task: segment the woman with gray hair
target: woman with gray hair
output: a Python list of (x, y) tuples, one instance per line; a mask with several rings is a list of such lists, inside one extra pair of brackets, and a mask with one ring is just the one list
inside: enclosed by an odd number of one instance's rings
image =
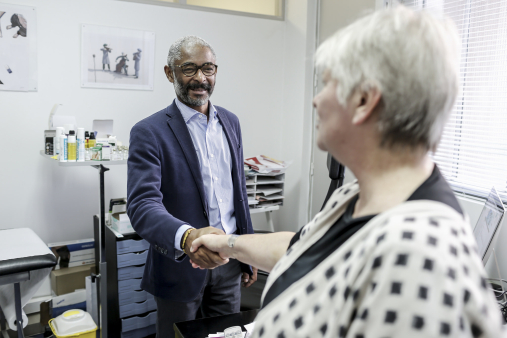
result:
[(233, 258), (271, 272), (262, 297), (262, 308), (257, 317), (254, 338), (265, 337), (289, 338), (298, 337), (503, 337), (502, 319), (493, 294), (488, 288), (485, 273), (468, 220), (449, 186), (427, 153), (436, 149), (458, 92), (459, 38), (454, 24), (425, 12), (415, 12), (399, 5), (393, 9), (376, 12), (339, 31), (320, 46), (316, 55), (317, 65), (321, 68), (325, 86), (314, 100), (319, 119), (317, 141), (319, 148), (330, 153), (353, 172), (357, 180), (335, 191), (321, 212), (297, 233), (283, 232), (265, 235), (206, 235), (194, 241), (191, 251), (203, 245), (227, 258)]

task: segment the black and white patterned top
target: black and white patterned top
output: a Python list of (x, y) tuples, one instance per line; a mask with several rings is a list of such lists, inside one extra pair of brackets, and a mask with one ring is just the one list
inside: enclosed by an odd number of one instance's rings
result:
[[(253, 338), (272, 337), (280, 338), (333, 337), (367, 338), (374, 337), (485, 337), (498, 338), (507, 336), (503, 330), (502, 319), (493, 294), (488, 288), (485, 272), (468, 222), (452, 208), (441, 202), (423, 201), (409, 201), (376, 216), (310, 272), (290, 286), (258, 313)], [(272, 283), (285, 271), (310, 247), (322, 237), (343, 213), (351, 199), (359, 193), (359, 185), (354, 182), (336, 191), (323, 209), (303, 230), (299, 239), (274, 267), (268, 279), (263, 295), (263, 300)]]

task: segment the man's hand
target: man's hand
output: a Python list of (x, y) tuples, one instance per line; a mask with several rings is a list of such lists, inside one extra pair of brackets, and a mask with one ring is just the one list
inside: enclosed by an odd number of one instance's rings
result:
[(211, 227), (202, 228), (194, 230), (189, 233), (185, 243), (185, 251), (188, 255), (193, 265), (196, 264), (202, 269), (212, 269), (218, 266), (228, 263), (229, 259), (224, 259), (218, 254), (212, 251), (205, 247), (201, 247), (193, 252), (190, 249), (194, 240), (206, 234), (225, 235), (224, 231)]
[[(227, 241), (230, 236), (218, 236), (214, 234), (210, 234), (208, 235), (204, 235), (196, 239), (192, 244), (189, 253), (196, 253), (201, 250), (205, 249), (218, 254), (221, 259), (228, 261), (229, 258), (235, 258), (231, 256), (230, 249), (227, 243)], [(190, 261), (193, 267), (203, 269), (204, 267), (197, 262), (192, 259)]]
[(244, 272), (242, 274), (242, 285), (247, 288), (251, 286), (252, 284), (256, 282), (257, 278), (257, 273), (258, 269), (254, 267), (252, 267), (253, 273), (251, 276), (248, 273)]

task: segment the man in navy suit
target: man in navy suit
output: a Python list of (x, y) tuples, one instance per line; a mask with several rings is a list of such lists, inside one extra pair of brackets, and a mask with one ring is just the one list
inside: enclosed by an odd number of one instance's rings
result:
[[(174, 337), (173, 323), (195, 319), (198, 309), (204, 317), (240, 312), (240, 283), (247, 287), (256, 281), (256, 269), (233, 260), (224, 260), (217, 254), (203, 247), (193, 254), (188, 250), (195, 239), (205, 234), (242, 234), (253, 233), (248, 205), (244, 175), (241, 131), (238, 117), (222, 107), (212, 105), (209, 100), (214, 88), (217, 70), (215, 53), (211, 46), (199, 37), (188, 36), (178, 40), (170, 47), (167, 66), (163, 68), (169, 81), (173, 83), (177, 97), (170, 106), (138, 122), (131, 130), (128, 166), (128, 214), (135, 231), (151, 244), (142, 281), (141, 287), (154, 295), (157, 305), (157, 337)], [(209, 270), (192, 269), (191, 261), (196, 264)]]

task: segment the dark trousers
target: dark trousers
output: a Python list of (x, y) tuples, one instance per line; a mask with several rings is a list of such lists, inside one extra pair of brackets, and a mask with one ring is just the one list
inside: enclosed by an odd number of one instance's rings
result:
[(173, 324), (178, 322), (194, 320), (199, 310), (202, 317), (210, 317), (236, 313), (240, 312), (241, 288), (240, 290), (241, 274), (240, 264), (237, 260), (231, 259), (228, 264), (216, 268), (212, 270), (208, 270), (204, 286), (197, 298), (191, 302), (184, 303), (180, 302), (175, 302), (156, 297), (155, 298), (157, 305), (157, 321), (156, 325), (157, 333), (157, 338), (175, 338)]

